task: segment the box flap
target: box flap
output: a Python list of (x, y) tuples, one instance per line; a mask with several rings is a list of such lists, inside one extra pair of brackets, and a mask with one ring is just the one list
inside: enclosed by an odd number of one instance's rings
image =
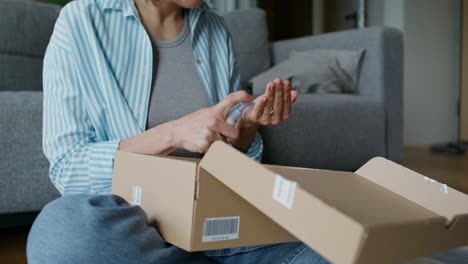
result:
[[(358, 257), (357, 253), (367, 235), (361, 224), (334, 207), (330, 206), (324, 201), (310, 194), (301, 187), (300, 181), (294, 189), (295, 184), (284, 177), (251, 159), (242, 153), (222, 142), (215, 142), (198, 165), (205, 170), (282, 227), (334, 263), (350, 263)], [(284, 184), (280, 191), (276, 190), (278, 178)], [(288, 200), (288, 196), (293, 198)]]
[[(259, 164), (233, 148), (221, 142), (215, 142), (198, 165), (205, 170), (292, 234), (333, 263), (373, 263), (374, 258), (387, 257), (388, 261), (381, 263), (392, 263), (391, 259), (405, 259), (418, 256), (399, 247), (389, 247), (384, 238), (389, 234), (398, 234), (390, 243), (409, 245), (413, 243), (421, 243), (420, 249), (432, 253), (444, 248), (448, 241), (456, 241), (461, 246), (467, 239), (455, 238), (456, 232), (449, 231), (467, 227), (460, 224), (460, 217), (458, 223), (444, 229), (446, 217), (438, 214), (373, 181), (357, 173), (277, 166)], [(366, 175), (372, 174), (363, 167), (358, 173)], [(410, 232), (414, 233), (410, 239), (406, 234)], [(435, 242), (431, 240), (427, 242), (427, 237), (435, 238)], [(376, 166), (384, 171), (389, 169)], [(379, 256), (371, 252), (378, 252)]]
[(297, 182), (301, 189), (305, 190), (309, 194), (319, 199), (331, 207), (334, 207), (342, 213), (358, 222), (367, 230), (390, 225), (426, 221), (437, 218), (438, 219), (443, 218), (436, 214), (362, 177), (354, 173), (350, 172), (288, 167), (268, 165), (263, 166), (290, 180)]
[[(389, 190), (352, 172), (335, 171), (268, 165), (260, 164), (253, 161), (243, 154), (224, 143), (216, 142), (201, 161), (200, 166), (213, 174), (217, 178), (240, 195), (249, 191), (253, 193), (258, 192), (263, 189), (269, 194), (261, 198), (273, 202), (273, 184), (276, 176), (283, 178), (296, 185), (296, 190), (302, 190), (314, 199), (336, 210), (342, 215), (351, 219), (365, 229), (391, 224), (423, 221), (441, 217), (433, 212), (420, 206)], [(266, 183), (272, 178), (271, 189)], [(257, 202), (243, 197), (251, 203)], [(260, 200), (257, 196), (253, 198)], [(245, 175), (249, 177), (239, 177)], [(262, 177), (257, 178), (258, 174)]]
[(355, 173), (411, 201), (437, 214), (446, 218), (449, 224), (456, 216), (461, 215), (468, 214), (468, 195), (465, 194), (436, 181), (422, 175), (393, 162), (383, 158), (378, 157), (371, 160), (359, 169)]

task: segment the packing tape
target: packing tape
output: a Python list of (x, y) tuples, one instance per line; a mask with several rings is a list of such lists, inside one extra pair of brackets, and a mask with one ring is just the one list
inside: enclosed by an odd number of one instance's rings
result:
[(448, 188), (447, 184), (441, 184), (440, 189), (441, 192), (445, 194), (448, 194)]
[(428, 177), (424, 177), (425, 182), (431, 184), (437, 182), (437, 181)]
[[(449, 191), (447, 184), (445, 184), (441, 183), (440, 188), (440, 192), (444, 194), (448, 194), (448, 189)], [(437, 182), (437, 181), (428, 177), (424, 177), (424, 181), (429, 184), (432, 184)]]

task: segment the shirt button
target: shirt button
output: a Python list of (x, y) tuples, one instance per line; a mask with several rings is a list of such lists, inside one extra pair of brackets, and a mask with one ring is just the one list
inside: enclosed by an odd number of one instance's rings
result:
[(201, 64), (202, 62), (200, 58), (198, 58), (197, 61), (198, 64)]

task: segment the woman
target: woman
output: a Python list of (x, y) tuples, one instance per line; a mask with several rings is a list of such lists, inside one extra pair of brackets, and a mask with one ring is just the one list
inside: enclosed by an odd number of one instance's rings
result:
[(290, 243), (270, 246), (241, 248), (190, 254), (170, 245), (165, 245), (155, 229), (146, 225), (146, 216), (139, 207), (130, 206), (120, 198), (108, 195), (90, 196), (110, 192), (114, 152), (118, 150), (155, 155), (175, 154), (193, 156), (204, 153), (215, 140), (225, 140), (254, 159), (260, 160), (263, 144), (257, 130), (260, 125), (274, 125), (289, 118), (292, 104), (296, 99), (297, 93), (292, 91), (289, 81), (275, 80), (268, 84), (265, 94), (255, 100), (255, 107), (247, 109), (239, 122), (232, 126), (224, 121), (228, 110), (238, 102), (253, 100), (248, 94), (239, 90), (239, 78), (232, 41), (222, 19), (208, 11), (202, 0), (78, 0), (66, 6), (59, 17), (44, 60), (44, 151), (51, 164), (50, 176), (53, 183), (64, 196), (45, 207), (33, 226), (28, 241), (28, 263), (307, 263), (327, 263), (321, 257), (301, 243)]

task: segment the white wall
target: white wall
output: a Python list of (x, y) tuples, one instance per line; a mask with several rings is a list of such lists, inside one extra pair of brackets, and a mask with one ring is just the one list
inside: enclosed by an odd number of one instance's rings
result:
[(214, 11), (220, 14), (221, 14), (239, 9), (244, 9), (257, 6), (257, 0), (212, 0), (212, 5), (214, 9)]
[(368, 0), (369, 25), (384, 25), (399, 28), (404, 31), (404, 43), (405, 53), (404, 64), (405, 70), (404, 93), (404, 141), (406, 145), (425, 145), (457, 140), (457, 102), (458, 98), (457, 75), (457, 29), (456, 25), (457, 9), (457, 0)]
[(315, 35), (320, 34), (324, 32), (324, 11), (325, 13), (324, 2), (326, 0), (313, 0), (312, 11), (312, 20), (313, 34)]

